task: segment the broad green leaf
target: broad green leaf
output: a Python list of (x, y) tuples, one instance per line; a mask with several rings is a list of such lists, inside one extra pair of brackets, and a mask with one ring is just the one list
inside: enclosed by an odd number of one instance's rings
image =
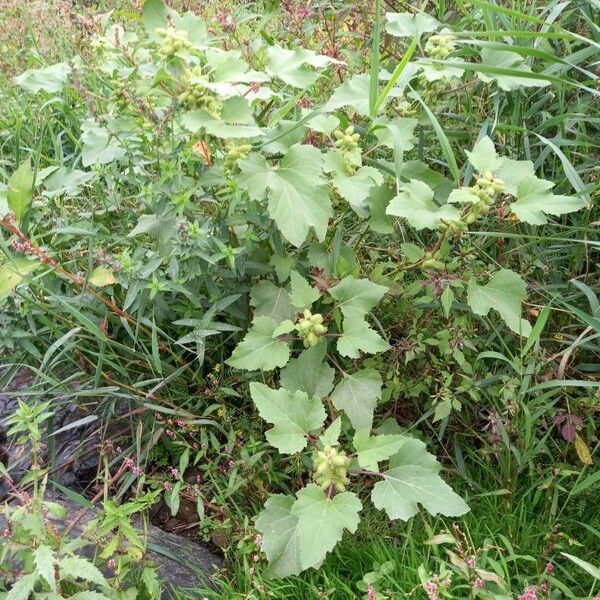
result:
[(460, 213), (456, 207), (449, 204), (438, 206), (433, 200), (434, 192), (427, 184), (412, 178), (409, 183), (402, 184), (399, 188), (399, 194), (389, 203), (386, 214), (405, 218), (415, 229), (420, 230), (425, 228), (436, 229), (444, 221), (459, 221)]
[(377, 233), (388, 234), (393, 233), (394, 229), (394, 219), (386, 214), (387, 207), (390, 201), (395, 195), (395, 191), (391, 188), (380, 186), (381, 187), (372, 188), (369, 196), (366, 201), (370, 214), (369, 224), (371, 229)]
[(369, 117), (369, 100), (370, 78), (369, 74), (362, 74), (360, 75), (355, 75), (337, 88), (332, 95), (326, 105), (326, 110), (331, 111), (348, 106), (354, 109), (358, 114)]
[(49, 93), (56, 93), (62, 91), (67, 81), (72, 69), (67, 63), (58, 63), (42, 69), (31, 69), (14, 78), (14, 82), (30, 92), (35, 93), (42, 91)]
[(328, 192), (321, 175), (322, 167), (322, 157), (320, 151), (312, 146), (296, 144), (290, 148), (277, 167), (270, 167), (265, 158), (257, 154), (252, 154), (238, 164), (241, 170), (240, 186), (248, 191), (250, 198), (259, 201), (268, 193), (268, 212), (286, 239), (298, 248), (305, 240), (312, 226), (320, 242), (325, 238), (329, 218), (333, 215)]
[(534, 225), (542, 225), (548, 222), (546, 214), (557, 216), (577, 211), (587, 206), (586, 200), (570, 196), (555, 195), (550, 191), (554, 183), (535, 177), (528, 177), (518, 184), (516, 195), (518, 199), (510, 204), (511, 211), (516, 215), (519, 220)]
[(108, 587), (108, 583), (98, 568), (86, 559), (77, 557), (65, 557), (60, 560), (59, 564), (61, 576), (71, 577), (75, 579), (83, 579), (104, 587)]
[(351, 276), (347, 276), (338, 284), (329, 290), (330, 295), (338, 302), (340, 309), (345, 316), (363, 316), (375, 306), (383, 297), (387, 291), (387, 287), (379, 285), (367, 279), (357, 279)]
[(292, 392), (299, 390), (306, 392), (310, 398), (314, 396), (321, 398), (327, 396), (333, 388), (333, 383), (335, 372), (324, 360), (327, 346), (325, 341), (321, 341), (316, 345), (304, 350), (298, 357), (291, 360), (281, 372), (280, 377), (281, 386)]
[[(402, 435), (402, 443), (398, 451), (390, 457), (389, 464), (390, 469), (405, 465), (417, 465), (432, 472), (437, 473), (441, 470), (441, 465), (437, 460), (435, 456), (427, 451), (427, 446), (423, 441), (409, 436)], [(378, 431), (378, 433), (387, 434), (394, 434), (401, 433), (400, 428), (396, 421), (388, 420)]]
[(351, 374), (346, 374), (342, 380), (337, 384), (331, 396), (331, 400), (335, 408), (344, 411), (348, 416), (355, 431), (368, 430), (372, 428), (374, 410), (381, 396), (382, 382), (381, 376), (375, 369), (367, 368)]
[(170, 14), (172, 17), (172, 11), (168, 8), (163, 0), (145, 0), (142, 12), (143, 23), (151, 39), (160, 39), (156, 33), (156, 29), (166, 27), (167, 23), (167, 18)]
[(82, 123), (82, 133), (81, 137), (82, 149), (81, 157), (83, 166), (87, 167), (96, 164), (107, 164), (119, 159), (125, 155), (125, 151), (118, 140), (110, 135), (109, 131), (105, 128), (97, 125), (91, 120)]
[(527, 321), (521, 318), (521, 306), (526, 297), (526, 284), (518, 274), (510, 270), (503, 269), (493, 274), (489, 282), (485, 285), (479, 285), (473, 278), (469, 283), (467, 302), (475, 314), (486, 316), (492, 308), (496, 310), (511, 330), (525, 337), (529, 335), (532, 327)]
[(351, 358), (358, 358), (361, 351), (372, 354), (385, 351), (389, 349), (389, 344), (374, 330), (370, 326), (364, 318), (355, 314), (349, 314), (344, 317), (342, 334), (337, 341), (337, 348), (339, 353), (344, 356)]
[(505, 183), (505, 193), (514, 196), (517, 194), (518, 185), (525, 179), (529, 177), (534, 177), (534, 167), (532, 161), (520, 161), (507, 158), (504, 158), (500, 167), (494, 171), (494, 175)]
[(382, 474), (383, 480), (376, 483), (371, 494), (372, 501), (376, 508), (384, 509), (390, 518), (407, 520), (417, 513), (419, 503), (431, 514), (441, 513), (446, 516), (459, 516), (470, 510), (467, 505), (442, 479), (438, 473), (440, 466), (432, 455), (427, 452), (425, 444), (417, 440), (404, 438), (397, 454), (392, 457), (395, 461), (393, 467), (390, 459), (390, 469)]
[(520, 73), (532, 73), (530, 67), (525, 63), (525, 59), (519, 54), (508, 50), (503, 50), (487, 47), (481, 48), (481, 58), (484, 65), (498, 68), (499, 73), (482, 72), (478, 72), (478, 78), (487, 83), (495, 81), (500, 88), (505, 91), (513, 91), (522, 87), (546, 87), (551, 83), (547, 80), (521, 76)]
[(210, 135), (224, 139), (253, 138), (264, 135), (264, 131), (256, 125), (250, 105), (246, 99), (238, 96), (228, 98), (223, 104), (220, 119), (202, 109), (185, 113), (182, 118), (182, 125), (193, 133), (203, 129)]
[(300, 558), (303, 569), (317, 567), (341, 539), (345, 529), (352, 533), (356, 531), (359, 521), (358, 513), (362, 510), (362, 505), (356, 494), (349, 492), (340, 493), (329, 499), (323, 490), (314, 483), (311, 483), (297, 493), (297, 499), (291, 509), (292, 514), (298, 518), (297, 531), (300, 548)]
[(408, 12), (404, 13), (386, 12), (386, 19), (387, 20), (386, 31), (390, 34), (399, 37), (411, 37), (420, 38), (424, 33), (428, 33), (436, 30), (440, 25), (439, 21), (424, 12), (419, 11), (415, 14)]
[(317, 397), (310, 398), (305, 392), (299, 391), (291, 392), (283, 388), (275, 390), (261, 383), (254, 382), (250, 383), (250, 394), (262, 418), (275, 426), (266, 432), (267, 440), (283, 454), (293, 454), (303, 449), (307, 444), (306, 436), (310, 433), (321, 428), (326, 418), (326, 413), (321, 400)]
[(106, 267), (98, 266), (93, 270), (88, 279), (88, 283), (89, 283), (97, 287), (102, 287), (116, 283), (116, 279), (112, 270)]
[(335, 176), (333, 180), (333, 184), (340, 196), (346, 200), (359, 217), (364, 218), (368, 216), (368, 208), (366, 202), (371, 190), (376, 186), (382, 185), (384, 178), (382, 172), (370, 166), (361, 166), (354, 174), (350, 175), (344, 173), (340, 173)]
[(52, 590), (56, 590), (55, 569), (55, 561), (56, 559), (54, 551), (49, 547), (45, 545), (41, 545), (33, 552), (33, 556), (36, 572), (39, 576), (45, 580)]
[(273, 334), (278, 324), (270, 317), (264, 316), (259, 316), (254, 318), (252, 327), (245, 336), (242, 341), (238, 343), (231, 356), (225, 363), (235, 368), (249, 370), (271, 370), (277, 367), (283, 367), (289, 360), (290, 352), (288, 344), (273, 338)]
[(398, 119), (378, 121), (374, 126), (374, 131), (379, 143), (395, 151), (407, 152), (413, 149), (415, 140), (414, 131), (418, 123), (417, 119), (409, 118), (396, 118)]
[(319, 439), (319, 442), (322, 447), (329, 446), (333, 446), (337, 444), (340, 436), (342, 422), (340, 417), (338, 416), (321, 435)]
[(476, 204), (480, 201), (479, 197), (468, 190), (468, 188), (459, 188), (453, 190), (449, 195), (447, 201), (450, 204)]
[(18, 285), (24, 281), (27, 275), (41, 264), (36, 261), (31, 261), (23, 257), (19, 257), (11, 262), (7, 262), (0, 266), (0, 299), (9, 295)]
[(497, 156), (494, 144), (489, 136), (485, 136), (477, 142), (471, 151), (465, 151), (471, 163), (477, 172), (481, 174), (488, 172), (494, 172), (502, 165), (503, 159)]
[(31, 574), (22, 575), (12, 586), (6, 595), (4, 600), (28, 600), (31, 594), (34, 590), (34, 587), (39, 578), (38, 573), (29, 573)]
[(378, 471), (378, 463), (388, 459), (399, 450), (403, 442), (403, 437), (400, 435), (380, 435), (370, 436), (369, 430), (356, 431), (353, 441), (354, 448), (357, 452), (357, 458), (359, 465), (363, 468), (376, 472)]
[(295, 500), (292, 496), (274, 495), (267, 500), (263, 509), (256, 520), (256, 528), (262, 536), (261, 548), (267, 557), (269, 564), (266, 575), (273, 577), (283, 577), (299, 574), (303, 569), (300, 559), (299, 537), (297, 532), (298, 518), (290, 512)]
[(9, 209), (14, 213), (18, 223), (21, 223), (30, 206), (33, 196), (34, 174), (31, 164), (30, 158), (27, 158), (11, 176), (8, 181), (7, 192), (7, 201)]
[(286, 319), (278, 324), (272, 335), (273, 339), (282, 335), (288, 334), (295, 330), (296, 325), (291, 319)]
[(292, 305), (297, 308), (302, 308), (307, 307), (318, 300), (321, 296), (320, 292), (309, 284), (297, 271), (292, 270), (290, 276), (291, 291), (290, 294)]
[(267, 50), (268, 60), (266, 71), (274, 77), (277, 77), (289, 85), (299, 88), (305, 88), (315, 83), (320, 76), (320, 73), (312, 70), (309, 66), (319, 69), (323, 68), (332, 63), (339, 63), (339, 61), (326, 56), (316, 54), (314, 51), (303, 48), (297, 48), (293, 50), (289, 50), (276, 45), (270, 46)]
[(453, 291), (450, 285), (447, 285), (441, 295), (440, 298), (445, 317), (448, 318), (450, 314), (451, 308), (454, 301), (455, 296)]
[(289, 294), (285, 288), (274, 285), (271, 281), (263, 280), (251, 288), (250, 295), (250, 303), (255, 309), (254, 313), (255, 317), (266, 316), (271, 318), (278, 323), (287, 319), (291, 319), (294, 315), (294, 311), (292, 307)]

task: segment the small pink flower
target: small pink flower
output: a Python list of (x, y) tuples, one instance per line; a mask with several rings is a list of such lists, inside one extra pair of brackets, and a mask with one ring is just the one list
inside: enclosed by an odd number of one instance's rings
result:
[(163, 488), (167, 491), (172, 491), (173, 487), (172, 486), (169, 482), (165, 481), (164, 483), (163, 481)]
[(169, 472), (173, 478), (178, 479), (179, 477), (178, 469), (174, 467), (169, 468)]
[(475, 557), (471, 557), (466, 560), (466, 562), (468, 567), (472, 569), (475, 568), (476, 564), (476, 560)]
[(545, 594), (548, 592), (549, 588), (549, 586), (547, 582), (545, 581), (540, 584), (540, 591)]
[(117, 565), (115, 560), (111, 558), (111, 559), (108, 560), (107, 565), (108, 569), (113, 572), (116, 572), (117, 570)]
[(123, 463), (123, 467), (126, 469), (131, 469), (134, 465), (134, 461), (130, 458), (128, 457), (124, 459)]
[(518, 600), (538, 600), (537, 589), (534, 585), (528, 589), (522, 594), (518, 596)]
[(179, 419), (176, 423), (179, 428), (185, 428), (186, 424), (183, 420)]
[(166, 435), (172, 438), (173, 438), (175, 434), (174, 433), (172, 430), (168, 429), (167, 428), (165, 432), (166, 434)]
[(144, 473), (143, 472), (142, 469), (138, 466), (134, 466), (132, 469), (132, 471), (135, 475), (140, 476)]
[(485, 587), (485, 583), (482, 578), (477, 578), (473, 583), (473, 587), (476, 588), (480, 588), (480, 589)]
[(550, 562), (548, 562), (545, 567), (545, 570), (546, 574), (552, 574), (554, 571), (554, 567), (552, 563)]
[(369, 584), (367, 587), (368, 600), (376, 600), (376, 592), (374, 588)]

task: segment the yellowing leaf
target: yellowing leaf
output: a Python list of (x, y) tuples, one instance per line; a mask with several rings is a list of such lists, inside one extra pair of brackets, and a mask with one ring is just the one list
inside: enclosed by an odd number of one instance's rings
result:
[(592, 465), (593, 462), (590, 451), (585, 441), (577, 433), (575, 436), (575, 448), (578, 456), (582, 463), (586, 465)]
[(87, 282), (97, 287), (102, 287), (116, 283), (113, 271), (105, 267), (96, 267), (92, 272)]
[(30, 205), (33, 196), (34, 174), (29, 157), (19, 167), (11, 176), (8, 182), (7, 197), (8, 207), (14, 212), (17, 222), (21, 223)]
[(35, 269), (40, 264), (35, 261), (30, 261), (25, 258), (18, 258), (12, 262), (4, 264), (0, 266), (0, 299), (1, 299), (7, 296), (25, 279), (26, 275)]

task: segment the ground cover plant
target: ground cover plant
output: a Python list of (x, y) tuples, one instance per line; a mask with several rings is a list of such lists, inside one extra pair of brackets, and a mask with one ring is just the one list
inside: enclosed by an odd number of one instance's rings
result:
[[(227, 565), (201, 589), (175, 590), (183, 598), (591, 598), (600, 593), (600, 521), (598, 515), (598, 337), (597, 256), (599, 7), (596, 2), (424, 2), (420, 7), (391, 2), (302, 1), (202, 4), (148, 0), (142, 5), (72, 7), (63, 33), (30, 24), (9, 30), (49, 42), (28, 55), (8, 53), (0, 112), (2, 157), (0, 298), (2, 385), (19, 406), (4, 416), (8, 448), (20, 447), (20, 460), (4, 459), (5, 531), (0, 547), (1, 591), (5, 598), (157, 598), (163, 585), (148, 560), (144, 537), (130, 525), (133, 515), (150, 515), (164, 527), (193, 536), (225, 555)], [(86, 446), (78, 428), (92, 424), (99, 438), (94, 473), (67, 489), (59, 483), (55, 436), (73, 431), (73, 453)], [(96, 522), (74, 541), (55, 521), (66, 518), (59, 502), (45, 498), (48, 486), (102, 511)], [(76, 406), (77, 418), (57, 430), (55, 417)], [(25, 371), (27, 386), (13, 386)]]

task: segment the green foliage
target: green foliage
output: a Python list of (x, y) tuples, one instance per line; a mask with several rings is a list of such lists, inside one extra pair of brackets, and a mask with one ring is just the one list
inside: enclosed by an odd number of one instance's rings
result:
[[(140, 462), (201, 468), (209, 484), (140, 476), (131, 506), (106, 501), (99, 528), (109, 536), (108, 550), (127, 545), (124, 562), (135, 560), (144, 547), (128, 524), (132, 513), (146, 509), (161, 492), (172, 516), (192, 497), (205, 535), (224, 530), (260, 562), (247, 513), (235, 520), (237, 505), (248, 513), (265, 504), (256, 521), (270, 576), (281, 577), (320, 567), (346, 533), (356, 534), (361, 519), (408, 520), (418, 512), (462, 517), (469, 506), (441, 477), (438, 450), (467, 484), (460, 493), (511, 495), (524, 477), (549, 462), (592, 461), (595, 428), (590, 417), (566, 450), (552, 440), (552, 409), (559, 406), (562, 427), (571, 425), (572, 412), (590, 416), (597, 354), (593, 231), (597, 157), (594, 74), (597, 29), (589, 6), (433, 2), (426, 11), (376, 13), (375, 24), (360, 3), (315, 3), (315, 19), (297, 16), (295, 2), (236, 11), (237, 20), (177, 12), (160, 0), (148, 0), (132, 31), (102, 19), (102, 33), (82, 56), (17, 76), (18, 99), (36, 118), (11, 117), (2, 150), (5, 161), (2, 222), (8, 236), (0, 269), (1, 343), (43, 381), (61, 382), (73, 375), (104, 401), (103, 414), (114, 415), (113, 397), (130, 402), (142, 419), (130, 449)], [(94, 571), (42, 543), (34, 552), (31, 572), (10, 590), (18, 600), (39, 584), (51, 588), (50, 565), (70, 579), (87, 572), (88, 584), (102, 586)], [(16, 421), (26, 423), (41, 465), (41, 417), (21, 406)], [(550, 488), (553, 520), (568, 489), (555, 473), (534, 494)], [(415, 565), (412, 574), (450, 594), (445, 578), (453, 567), (442, 563), (435, 576)], [(484, 489), (469, 468), (494, 461), (492, 489)], [(388, 569), (378, 566), (363, 583), (381, 597)], [(451, 562), (474, 594), (475, 570)], [(223, 467), (241, 440), (239, 464)], [(464, 447), (481, 450), (465, 464)], [(565, 344), (545, 332), (567, 331)], [(573, 372), (565, 373), (573, 352), (579, 357)], [(120, 496), (133, 486), (133, 475), (120, 487)], [(567, 288), (571, 278), (587, 288)]]

